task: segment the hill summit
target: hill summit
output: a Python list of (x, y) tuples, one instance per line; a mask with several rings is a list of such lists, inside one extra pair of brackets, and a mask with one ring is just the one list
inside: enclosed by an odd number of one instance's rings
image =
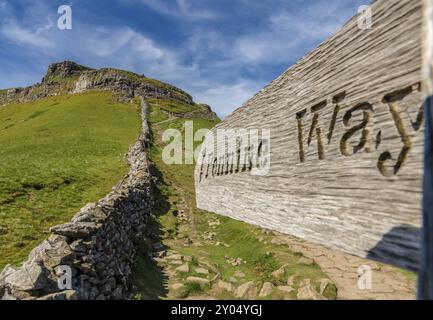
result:
[[(81, 93), (90, 90), (112, 91), (119, 102), (129, 102), (138, 97), (162, 99), (174, 101), (193, 106), (197, 105), (189, 94), (182, 90), (169, 84), (131, 72), (112, 68), (107, 68), (95, 69), (81, 65), (71, 61), (65, 61), (57, 63), (51, 64), (48, 68), (46, 75), (42, 78), (41, 82), (31, 86), (23, 88), (13, 88), (0, 91), (0, 106), (12, 103), (24, 103), (49, 97), (64, 94)], [(200, 105), (208, 110), (207, 118), (212, 119), (217, 119), (216, 114), (212, 112), (209, 106), (205, 105)]]

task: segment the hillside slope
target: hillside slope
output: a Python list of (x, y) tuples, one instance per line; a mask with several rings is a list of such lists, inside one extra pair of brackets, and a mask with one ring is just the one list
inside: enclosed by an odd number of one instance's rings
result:
[(0, 270), (8, 263), (20, 264), (33, 247), (46, 237), (49, 227), (67, 221), (85, 204), (98, 199), (110, 191), (127, 171), (127, 165), (123, 157), (131, 144), (136, 140), (140, 127), (138, 105), (121, 103), (114, 101), (110, 92), (90, 92), (76, 95), (61, 95), (25, 103), (15, 103), (0, 108), (0, 195)]

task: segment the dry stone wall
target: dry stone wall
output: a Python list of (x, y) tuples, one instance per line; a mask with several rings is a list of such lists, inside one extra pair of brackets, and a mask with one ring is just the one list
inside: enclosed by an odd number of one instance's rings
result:
[[(423, 96), (421, 90), (422, 40), (422, 2), (410, 0), (393, 1), (379, 0), (372, 3), (373, 29), (359, 29), (357, 16), (343, 26), (341, 30), (297, 63), (228, 117), (212, 131), (216, 137), (219, 129), (248, 129), (237, 137), (235, 151), (230, 153), (227, 140), (206, 138), (195, 172), (197, 204), (200, 208), (343, 250), (355, 255), (377, 259), (411, 269), (418, 269), (419, 239), (423, 158)], [(254, 175), (255, 166), (267, 161), (263, 153), (269, 149), (269, 172), (265, 175)], [(270, 138), (261, 138), (254, 144), (251, 138), (251, 129), (257, 129), (263, 134), (269, 128)], [(256, 160), (240, 165), (241, 154)]]
[(145, 225), (153, 204), (151, 184), (146, 153), (150, 137), (146, 116), (146, 105), (142, 101), (142, 133), (136, 143), (130, 148), (128, 156), (130, 171), (124, 178), (107, 196), (95, 203), (88, 204), (68, 223), (51, 228), (51, 236), (31, 252), (26, 262), (19, 269), (8, 265), (0, 275), (0, 299), (25, 299), (58, 300), (83, 299), (94, 300), (122, 299), (129, 298), (131, 269), (135, 259), (137, 248), (144, 232)]

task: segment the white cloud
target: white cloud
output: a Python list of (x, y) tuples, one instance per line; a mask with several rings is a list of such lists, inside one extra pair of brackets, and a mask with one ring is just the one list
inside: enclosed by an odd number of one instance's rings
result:
[(115, 55), (122, 55), (127, 56), (135, 53), (137, 59), (146, 60), (156, 60), (161, 59), (164, 55), (164, 50), (156, 45), (153, 40), (143, 35), (128, 27), (118, 28), (92, 28), (92, 26), (84, 26), (78, 30), (75, 36), (81, 41), (85, 41), (84, 47), (90, 54), (101, 57), (109, 57)]
[(215, 86), (203, 90), (191, 88), (191, 92), (196, 99), (198, 101), (206, 103), (212, 106), (215, 111), (223, 118), (230, 114), (233, 110), (241, 106), (263, 87), (265, 83), (258, 81), (254, 81), (242, 79), (232, 83), (223, 84), (219, 83), (215, 83)]
[(141, 2), (148, 6), (153, 10), (162, 14), (176, 17), (189, 20), (212, 20), (218, 18), (218, 15), (214, 12), (204, 9), (198, 9), (197, 7), (200, 3), (200, 1), (195, 0), (178, 0), (172, 1), (170, 5), (167, 2), (159, 0), (141, 0)]
[(305, 46), (311, 45), (328, 37), (338, 30), (349, 18), (356, 14), (357, 8), (341, 3), (327, 1), (325, 5), (323, 2), (317, 2), (312, 5), (304, 6), (295, 11), (283, 10), (269, 16), (267, 26), (252, 33), (242, 35), (236, 41), (233, 49), (242, 61), (253, 64), (260, 63), (265, 63), (270, 61), (282, 63), (298, 59), (304, 54)]
[(44, 32), (52, 28), (53, 24), (50, 20), (46, 25), (35, 27), (34, 30), (20, 26), (15, 20), (10, 20), (5, 22), (0, 25), (0, 33), (8, 39), (16, 43), (25, 45), (29, 45), (42, 48), (50, 48), (54, 47), (54, 43), (48, 38), (44, 36)]

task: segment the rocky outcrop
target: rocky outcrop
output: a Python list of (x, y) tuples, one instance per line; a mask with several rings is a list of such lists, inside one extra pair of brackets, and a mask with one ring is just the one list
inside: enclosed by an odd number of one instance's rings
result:
[(46, 74), (43, 78), (41, 82), (29, 87), (4, 90), (0, 92), (0, 106), (12, 103), (23, 103), (61, 94), (80, 93), (89, 90), (108, 90), (113, 92), (119, 101), (128, 102), (135, 98), (140, 97), (166, 99), (176, 100), (188, 104), (193, 104), (192, 97), (185, 92), (171, 85), (144, 76), (129, 72), (112, 68), (105, 68), (97, 70), (80, 65), (70, 61), (65, 61), (50, 65)]
[(71, 61), (64, 61), (64, 62), (52, 64), (48, 67), (47, 75), (42, 79), (42, 84), (56, 79), (57, 78), (66, 78), (70, 77), (79, 76), (82, 72), (86, 71), (90, 71), (94, 69), (83, 66)]
[(146, 109), (143, 101), (142, 108), (143, 131), (138, 140), (130, 149), (128, 156), (130, 171), (124, 178), (107, 196), (95, 203), (88, 204), (77, 213), (70, 222), (51, 228), (51, 236), (31, 252), (26, 262), (18, 269), (8, 265), (0, 275), (0, 298), (5, 300), (18, 299), (62, 300), (84, 299), (89, 300), (125, 299), (129, 297), (131, 268), (135, 260), (138, 245), (143, 236), (144, 229), (153, 204), (151, 189), (151, 179), (149, 173), (146, 152), (150, 137), (146, 119)]
[(138, 96), (144, 96), (150, 98), (171, 99), (181, 101), (188, 104), (192, 104), (193, 102), (191, 96), (179, 89), (167, 84), (132, 73), (110, 68), (105, 68), (103, 69), (90, 71), (82, 73), (75, 85), (73, 93), (79, 93), (90, 89), (103, 90), (109, 90), (121, 95), (122, 100), (128, 101)]

